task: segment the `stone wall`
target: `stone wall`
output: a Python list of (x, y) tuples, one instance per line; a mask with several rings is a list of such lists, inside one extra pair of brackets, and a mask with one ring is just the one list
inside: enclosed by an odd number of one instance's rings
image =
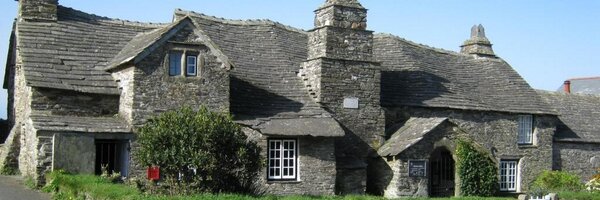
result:
[(98, 94), (82, 93), (71, 91), (54, 89), (34, 88), (32, 94), (31, 106), (34, 111), (55, 115), (89, 116), (113, 116), (118, 113), (119, 103), (119, 96), (113, 95), (104, 95)]
[(600, 154), (597, 153), (600, 152), (600, 143), (581, 143), (559, 142), (555, 142), (553, 148), (553, 169), (571, 172), (578, 174), (582, 179), (583, 181), (587, 181), (591, 179), (591, 177), (597, 173), (596, 170), (600, 168)]
[(22, 126), (17, 128), (21, 129), (20, 145), (21, 144), (19, 156), (18, 160), (19, 164), (19, 169), (22, 176), (26, 176), (34, 177), (36, 181), (37, 179), (38, 153), (38, 145), (39, 143), (36, 131), (31, 123), (27, 122)]
[(95, 143), (95, 139), (93, 135), (89, 134), (58, 133), (57, 133), (53, 134), (49, 133), (55, 136), (54, 145), (54, 156), (53, 169), (62, 169), (72, 173), (91, 174), (95, 173), (96, 152)]
[[(485, 112), (445, 109), (440, 108), (401, 107), (403, 108), (386, 108), (386, 119), (388, 127), (405, 121), (410, 117), (447, 117), (454, 127), (441, 132), (429, 134), (435, 136), (425, 140), (407, 150), (398, 157), (399, 161), (394, 161), (389, 165), (392, 170), (401, 173), (406, 172), (407, 159), (428, 159), (435, 146), (444, 146), (453, 153), (455, 140), (458, 135), (463, 135), (474, 141), (480, 147), (487, 150), (498, 162), (503, 159), (519, 160), (521, 182), (517, 192), (526, 191), (529, 185), (541, 171), (552, 169), (552, 144), (556, 120), (554, 116), (543, 116), (535, 115), (534, 120), (534, 135), (536, 142), (532, 145), (518, 145), (517, 129), (518, 114), (491, 112)], [(404, 196), (421, 195), (423, 190), (415, 185), (422, 185), (421, 180), (415, 180), (409, 181), (407, 177), (399, 178), (400, 182), (404, 181), (395, 193)], [(400, 169), (392, 169), (397, 166)], [(387, 179), (383, 176), (382, 180)]]
[[(122, 85), (125, 92), (121, 103), (129, 103), (126, 98), (133, 98), (130, 112), (121, 108), (120, 113), (124, 114), (131, 113), (133, 125), (138, 126), (142, 124), (150, 117), (165, 111), (179, 108), (185, 106), (189, 106), (197, 110), (202, 104), (215, 111), (229, 111), (229, 72), (222, 68), (222, 62), (211, 52), (207, 46), (198, 43), (198, 39), (194, 33), (192, 27), (187, 27), (178, 32), (168, 43), (157, 49), (138, 64), (133, 70), (133, 94), (128, 93), (127, 85)], [(183, 75), (177, 76), (169, 76), (168, 72), (169, 68), (168, 52), (172, 50), (191, 51), (199, 53), (199, 57), (204, 57), (203, 66), (198, 62), (197, 76), (185, 76), (185, 71), (181, 70)], [(132, 87), (129, 82), (128, 87)]]
[(121, 94), (120, 93), (119, 99), (118, 114), (130, 124), (132, 124), (132, 120), (133, 116), (132, 112), (133, 108), (134, 90), (134, 82), (133, 82), (135, 67), (129, 67), (119, 71), (112, 73), (113, 78), (118, 81)]
[[(266, 193), (280, 195), (333, 195), (335, 190), (336, 170), (336, 164), (334, 144), (335, 138), (301, 136), (299, 137), (282, 137), (284, 138), (297, 139), (298, 143), (298, 180), (294, 181), (267, 181), (267, 167), (266, 165), (261, 173), (258, 181)], [(267, 144), (269, 137), (261, 134), (257, 131), (247, 128), (243, 128), (244, 132), (248, 135), (250, 140), (256, 141), (262, 149), (261, 154), (262, 158), (267, 160)], [(272, 136), (272, 138), (280, 139), (281, 137)]]

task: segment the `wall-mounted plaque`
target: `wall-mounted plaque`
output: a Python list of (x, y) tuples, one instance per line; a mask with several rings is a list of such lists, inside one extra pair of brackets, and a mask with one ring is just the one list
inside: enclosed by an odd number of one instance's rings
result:
[(408, 165), (409, 163), (409, 177), (426, 177), (427, 175), (427, 161), (425, 160), (409, 160)]
[(357, 98), (351, 97), (349, 98), (345, 98), (343, 103), (343, 107), (345, 108), (354, 109), (358, 109), (359, 107), (359, 99)]

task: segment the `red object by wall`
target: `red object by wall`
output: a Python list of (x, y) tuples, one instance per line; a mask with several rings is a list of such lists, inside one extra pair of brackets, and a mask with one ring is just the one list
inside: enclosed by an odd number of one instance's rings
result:
[(160, 171), (159, 167), (149, 167), (147, 170), (147, 178), (150, 180), (156, 181), (160, 179)]

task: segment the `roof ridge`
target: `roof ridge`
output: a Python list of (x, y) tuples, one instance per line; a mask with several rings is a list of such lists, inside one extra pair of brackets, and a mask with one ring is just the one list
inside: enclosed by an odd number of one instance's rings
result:
[(89, 13), (69, 7), (65, 6), (59, 5), (59, 9), (63, 9), (65, 13), (66, 12), (72, 16), (80, 17), (100, 22), (107, 23), (132, 26), (153, 27), (159, 28), (169, 24), (171, 23), (161, 23), (147, 22), (133, 21), (116, 18), (112, 18), (104, 16), (100, 16), (95, 14)]
[(436, 52), (439, 53), (458, 56), (473, 58), (477, 59), (496, 60), (502, 60), (503, 62), (503, 59), (499, 57), (492, 58), (488, 57), (475, 57), (472, 55), (465, 54), (450, 50), (435, 47), (424, 44), (419, 43), (406, 39), (402, 37), (398, 36), (388, 33), (375, 33), (374, 36), (377, 37), (389, 38), (404, 42), (414, 46), (423, 48), (431, 50)]
[(590, 77), (581, 77), (571, 78), (567, 79), (570, 81), (577, 80), (589, 80), (600, 79), (600, 76), (592, 76)]
[(267, 25), (276, 27), (284, 29), (289, 31), (296, 32), (304, 34), (308, 34), (305, 30), (287, 25), (281, 23), (267, 19), (249, 19), (245, 20), (237, 19), (228, 19), (212, 16), (206, 15), (202, 13), (198, 13), (194, 11), (188, 11), (177, 8), (174, 13), (177, 14), (190, 16), (197, 17), (204, 19), (232, 25)]
[(539, 89), (535, 89), (535, 91), (539, 94), (544, 94), (560, 96), (574, 96), (585, 97), (589, 97), (600, 98), (600, 94), (579, 93), (567, 93), (560, 91), (551, 91)]

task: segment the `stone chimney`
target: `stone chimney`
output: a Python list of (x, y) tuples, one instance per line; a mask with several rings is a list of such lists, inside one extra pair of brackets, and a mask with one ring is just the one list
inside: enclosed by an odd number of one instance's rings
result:
[(328, 0), (315, 11), (315, 28), (309, 31), (308, 46), (308, 58), (303, 64), (299, 74), (312, 97), (334, 116), (345, 128), (346, 136), (336, 140), (336, 159), (341, 162), (337, 163), (338, 182), (336, 187), (343, 188), (336, 192), (343, 194), (364, 194), (366, 179), (366, 166), (369, 161), (368, 156), (376, 152), (374, 149), (383, 143), (385, 120), (383, 111), (380, 106), (380, 85), (381, 79), (380, 64), (374, 61), (373, 54), (373, 32), (367, 29), (367, 10), (356, 0)]
[(474, 25), (471, 29), (471, 35), (470, 39), (466, 40), (462, 46), (461, 44), (461, 53), (467, 54), (471, 54), (480, 56), (485, 57), (496, 57), (493, 51), (491, 42), (486, 38), (485, 33), (485, 28), (480, 24), (478, 25)]
[(20, 2), (19, 3), (18, 13), (18, 17), (20, 21), (57, 21), (57, 14), (58, 0), (16, 0)]

